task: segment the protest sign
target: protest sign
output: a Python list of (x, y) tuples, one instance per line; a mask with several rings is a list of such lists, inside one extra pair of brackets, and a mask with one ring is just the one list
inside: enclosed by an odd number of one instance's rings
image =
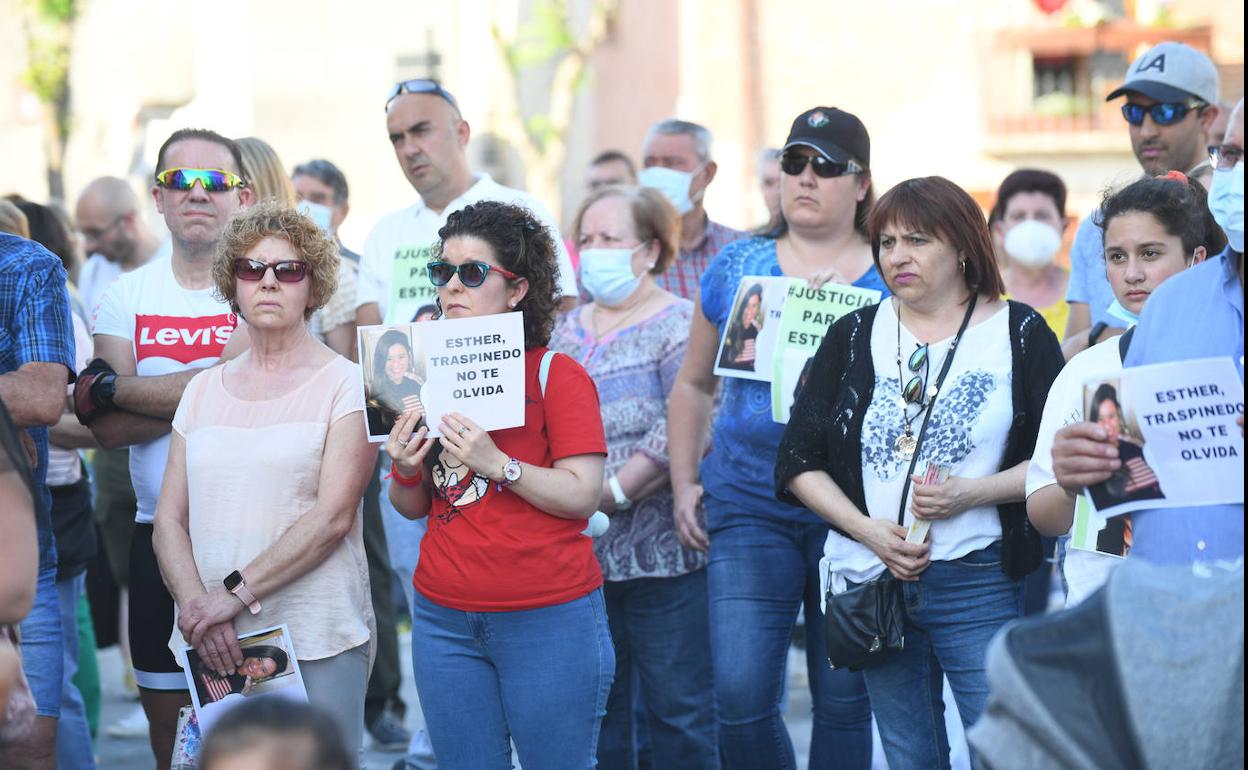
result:
[(480, 317), (404, 324), (361, 327), (358, 332), (362, 382), (366, 406), (367, 428), (370, 441), (384, 442), (397, 417), (406, 411), (421, 410), (432, 437), (439, 436), (438, 427), (443, 413), (460, 412), (487, 431), (523, 425), (525, 356), (523, 319), (520, 313), (504, 313)]
[(770, 381), (772, 377), (772, 365), (782, 310), (791, 278), (779, 277), (744, 276), (739, 284), (728, 321), (725, 325), (716, 359), (715, 375), (763, 381)]
[(288, 628), (281, 625), (237, 636), (244, 660), (234, 674), (222, 675), (208, 666), (193, 647), (187, 646), (182, 651), (182, 668), (188, 684), (201, 733), (206, 736), (221, 716), (246, 698), (261, 697), (277, 697), (307, 702), (307, 695)]
[(804, 383), (808, 364), (817, 350), (830, 326), (841, 317), (862, 307), (878, 303), (882, 293), (878, 290), (831, 283), (814, 289), (801, 279), (789, 279), (789, 284), (781, 316), (780, 330), (776, 344), (772, 382), (772, 403), (773, 421), (787, 424), (797, 392)]
[(1241, 503), (1244, 499), (1244, 440), (1236, 419), (1244, 410), (1244, 389), (1231, 358), (1212, 358), (1128, 368), (1117, 378), (1086, 383), (1084, 419), (1100, 423), (1116, 440), (1122, 465), (1109, 479), (1086, 490), (1096, 513), (1106, 518), (1137, 510)]
[(391, 325), (413, 322), (422, 308), (433, 305), (437, 297), (437, 290), (429, 280), (426, 264), (434, 258), (434, 242), (429, 244), (405, 246), (395, 249), (385, 323)]

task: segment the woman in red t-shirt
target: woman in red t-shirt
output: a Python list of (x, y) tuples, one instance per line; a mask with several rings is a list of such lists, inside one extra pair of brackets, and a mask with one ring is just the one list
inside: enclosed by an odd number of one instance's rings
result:
[(592, 767), (596, 761), (596, 742), (616, 665), (601, 592), (602, 578), (590, 539), (581, 533), (600, 500), (606, 447), (597, 392), (585, 369), (565, 355), (552, 357), (544, 389), (539, 374), (558, 310), (556, 251), (551, 235), (526, 209), (487, 200), (451, 214), (439, 234), (440, 244), (428, 271), (445, 318), (463, 318), (515, 311), (523, 314), (526, 345), (525, 425), (487, 433), (463, 414), (447, 413), (440, 422), (441, 439), (429, 439), (419, 412), (408, 412), (397, 421), (385, 447), (393, 461), (390, 499), (406, 518), (429, 517), (413, 582), (412, 643), (415, 681), (440, 769), (511, 767), (510, 737), (525, 767)]

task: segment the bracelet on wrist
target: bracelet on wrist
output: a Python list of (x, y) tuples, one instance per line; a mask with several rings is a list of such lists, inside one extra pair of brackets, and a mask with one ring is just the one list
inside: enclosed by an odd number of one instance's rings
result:
[(414, 487), (422, 483), (423, 475), (418, 471), (414, 476), (405, 476), (397, 469), (397, 465), (392, 461), (391, 471), (387, 478), (391, 479), (396, 483), (403, 487)]

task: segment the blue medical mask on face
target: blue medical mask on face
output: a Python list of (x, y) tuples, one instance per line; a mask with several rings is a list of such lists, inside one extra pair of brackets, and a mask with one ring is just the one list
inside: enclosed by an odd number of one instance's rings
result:
[(1232, 249), (1242, 253), (1244, 249), (1244, 163), (1242, 159), (1231, 168), (1215, 170), (1208, 198), (1208, 206), (1215, 220), (1225, 233)]
[(610, 306), (617, 305), (624, 301), (637, 289), (641, 282), (641, 277), (634, 274), (632, 264), (632, 256), (642, 245), (633, 248), (606, 249), (598, 248), (580, 250), (580, 262), (581, 280), (587, 292), (599, 303)]
[(1139, 316), (1128, 309), (1115, 299), (1111, 304), (1106, 311), (1108, 315), (1123, 322), (1127, 328), (1137, 325), (1139, 321)]
[(638, 176), (638, 184), (643, 187), (649, 187), (659, 190), (672, 204), (682, 216), (690, 212), (694, 206), (694, 202), (690, 196), (690, 188), (693, 177), (700, 167), (692, 172), (686, 172), (659, 166), (653, 166), (642, 169)]
[(297, 203), (297, 210), (309, 218), (328, 236), (332, 237), (332, 209), (324, 205), (305, 200)]

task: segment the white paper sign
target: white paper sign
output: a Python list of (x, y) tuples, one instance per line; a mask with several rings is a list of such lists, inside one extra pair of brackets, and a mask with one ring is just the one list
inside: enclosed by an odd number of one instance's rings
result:
[(1236, 419), (1244, 410), (1244, 388), (1231, 358), (1209, 358), (1125, 369), (1117, 379), (1090, 382), (1085, 385), (1085, 419), (1101, 423), (1117, 436), (1122, 468), (1107, 481), (1086, 490), (1098, 515), (1108, 518), (1136, 510), (1244, 503), (1244, 440)]
[(522, 314), (515, 311), (494, 315), (451, 320), (441, 320), (417, 325), (424, 339), (427, 379), (422, 394), (431, 436), (441, 436), (437, 429), (443, 414), (458, 411), (487, 431), (524, 425), (525, 389), (525, 344)]
[(201, 733), (206, 736), (221, 716), (248, 698), (263, 697), (278, 697), (304, 702), (308, 700), (288, 627), (284, 624), (238, 636), (244, 660), (243, 665), (234, 675), (222, 676), (207, 666), (193, 647), (188, 646), (183, 649), (181, 662), (193, 701)]
[(722, 333), (714, 371), (716, 375), (770, 382), (773, 378), (775, 350), (780, 331), (782, 313), (791, 279), (786, 277), (745, 276), (741, 279), (728, 320)]

